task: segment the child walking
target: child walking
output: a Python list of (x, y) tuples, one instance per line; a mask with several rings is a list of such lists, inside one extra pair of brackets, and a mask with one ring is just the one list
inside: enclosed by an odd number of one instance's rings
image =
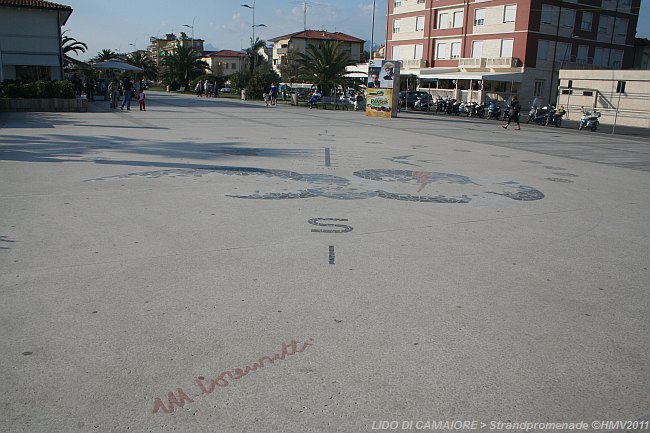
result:
[(142, 86), (138, 95), (138, 99), (139, 103), (140, 111), (146, 111), (145, 102), (145, 96), (144, 89)]

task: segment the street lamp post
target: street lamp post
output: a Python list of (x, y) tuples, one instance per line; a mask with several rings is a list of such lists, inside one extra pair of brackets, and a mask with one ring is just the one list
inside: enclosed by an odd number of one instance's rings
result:
[(192, 51), (194, 48), (194, 25), (196, 17), (196, 16), (193, 18), (192, 25), (184, 24), (183, 27), (191, 28), (192, 32), (191, 41), (191, 45)]
[[(255, 44), (256, 40), (255, 39), (255, 28), (258, 27), (266, 27), (266, 25), (264, 24), (260, 24), (256, 25), (255, 22), (255, 7), (256, 1), (254, 0), (252, 6), (247, 4), (242, 4), (241, 6), (252, 10), (252, 30), (251, 49)], [(251, 53), (252, 55), (252, 62), (253, 70), (255, 67), (255, 61), (256, 53)]]
[(372, 19), (371, 37), (370, 50), (369, 49), (370, 55), (369, 54), (370, 59), (368, 60), (372, 60), (373, 56), (374, 37), (375, 19), (375, 12), (376, 0), (373, 0)]

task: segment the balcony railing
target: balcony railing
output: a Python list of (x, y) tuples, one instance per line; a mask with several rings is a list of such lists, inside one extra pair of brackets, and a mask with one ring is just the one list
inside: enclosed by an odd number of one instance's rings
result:
[(459, 67), (462, 68), (485, 68), (486, 66), (486, 59), (484, 58), (460, 58), (459, 61)]
[(498, 58), (489, 58), (485, 59), (486, 61), (486, 67), (491, 68), (512, 68), (519, 67), (520, 63), (518, 58), (510, 57), (500, 57)]
[(286, 48), (277, 48), (277, 53), (283, 55), (283, 54), (287, 54), (288, 52), (288, 48), (284, 47)]
[(403, 69), (417, 69), (426, 68), (427, 66), (427, 60), (423, 59), (406, 59), (408, 60), (403, 60), (401, 61)]

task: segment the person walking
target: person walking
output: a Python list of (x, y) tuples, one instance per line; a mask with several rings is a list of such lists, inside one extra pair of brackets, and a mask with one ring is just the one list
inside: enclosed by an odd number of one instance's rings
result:
[(270, 101), (272, 106), (277, 106), (278, 88), (278, 87), (274, 81), (271, 86), (270, 93)]
[(94, 102), (94, 94), (95, 84), (94, 79), (87, 79), (86, 82), (86, 92), (87, 100), (90, 102)]
[(204, 89), (205, 97), (208, 98), (209, 96), (209, 89), (210, 83), (208, 79), (206, 79), (204, 85)]
[(133, 84), (129, 78), (126, 78), (123, 87), (124, 99), (121, 106), (121, 110), (123, 110), (126, 103), (127, 109), (127, 111), (130, 111), (130, 105), (134, 87)]
[(138, 99), (139, 103), (140, 111), (146, 111), (145, 102), (145, 98), (144, 87), (141, 87), (140, 91), (138, 95)]
[(116, 77), (109, 85), (107, 90), (109, 95), (110, 101), (110, 108), (112, 109), (116, 109), (118, 104), (119, 104), (119, 82)]
[(521, 107), (518, 100), (518, 98), (516, 95), (512, 97), (510, 104), (510, 115), (506, 124), (502, 126), (505, 130), (510, 125), (511, 121), (515, 121), (517, 125), (517, 130), (520, 130), (520, 123), (519, 119)]
[(196, 85), (195, 90), (197, 94), (197, 97), (202, 97), (203, 90), (202, 85), (202, 81), (199, 80)]

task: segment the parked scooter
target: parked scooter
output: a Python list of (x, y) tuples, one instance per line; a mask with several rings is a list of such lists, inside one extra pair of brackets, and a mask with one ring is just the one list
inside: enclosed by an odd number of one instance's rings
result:
[(583, 115), (581, 118), (579, 126), (579, 131), (585, 128), (589, 128), (592, 132), (597, 130), (599, 123), (599, 118), (601, 117), (601, 113), (595, 110), (593, 112), (587, 111), (582, 106), (582, 111)]
[(444, 112), (445, 110), (445, 99), (439, 96), (437, 96), (434, 104), (435, 106), (435, 113)]
[(552, 105), (551, 108), (547, 114), (546, 126), (552, 125), (556, 127), (560, 127), (563, 117), (566, 113), (564, 106), (560, 106), (558, 110)]
[(528, 116), (527, 123), (535, 122), (541, 125), (546, 125), (548, 121), (549, 111), (552, 109), (548, 106), (544, 106), (540, 108), (533, 106), (529, 112)]
[(494, 101), (490, 101), (487, 107), (487, 119), (494, 119), (499, 120), (501, 115), (501, 110), (502, 112), (500, 105)]
[(462, 114), (468, 114), (466, 111), (466, 107), (467, 105), (465, 101), (462, 101), (458, 106), (458, 110), (455, 114), (458, 116), (460, 116)]

